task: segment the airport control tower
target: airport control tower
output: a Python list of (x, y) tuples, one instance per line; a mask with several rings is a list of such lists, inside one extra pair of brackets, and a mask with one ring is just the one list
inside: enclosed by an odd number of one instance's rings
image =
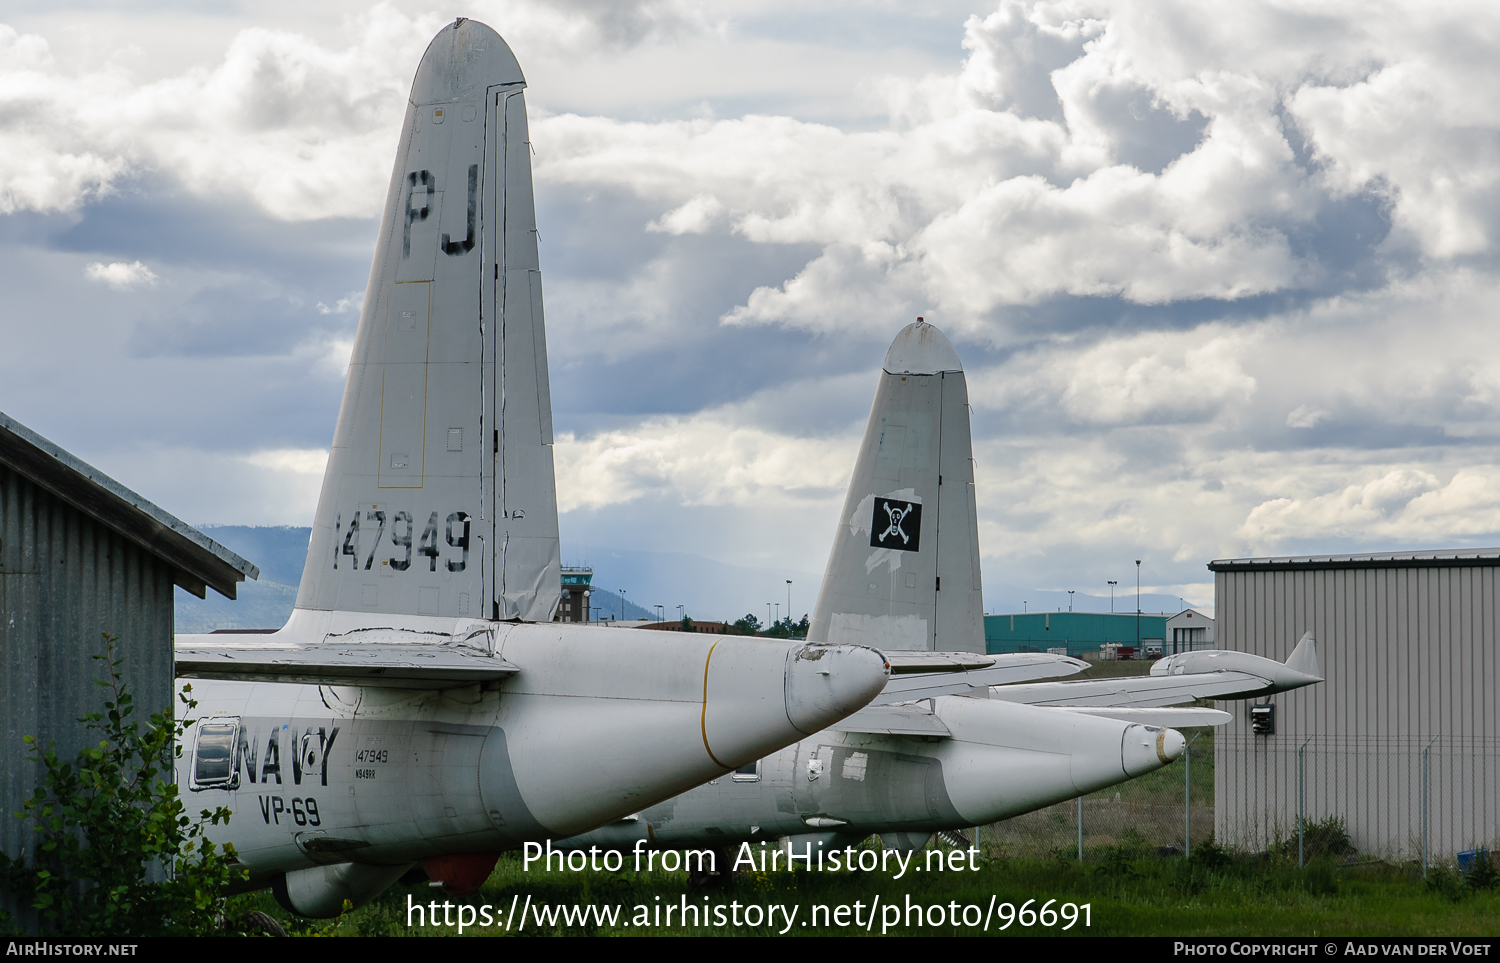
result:
[(590, 618), (590, 588), (593, 571), (589, 567), (563, 566), (561, 570), (562, 593), (556, 621), (567, 622), (587, 622)]

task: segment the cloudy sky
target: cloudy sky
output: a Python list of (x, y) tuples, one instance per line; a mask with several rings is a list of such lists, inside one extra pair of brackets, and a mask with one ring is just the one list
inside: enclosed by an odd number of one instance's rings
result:
[(468, 4), (13, 0), (0, 34), (0, 408), (192, 523), (310, 524), (411, 75), (430, 37), (456, 14), (487, 21), (507, 39), (528, 75), (566, 562), (613, 548), (687, 552), (758, 568), (821, 572), (886, 345), (900, 326), (922, 314), (953, 338), (969, 372), (988, 610), (1008, 611), (1070, 588), (1107, 599), (1109, 578), (1130, 586), (1137, 557), (1149, 590), (1211, 604), (1208, 559), (1227, 556), (1500, 544), (1500, 246), (1500, 8), (1493, 4), (1186, 2), (819, 3), (572, 0)]

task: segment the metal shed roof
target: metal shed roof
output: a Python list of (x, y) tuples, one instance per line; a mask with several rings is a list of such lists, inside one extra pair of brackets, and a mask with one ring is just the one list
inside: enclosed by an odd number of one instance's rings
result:
[(258, 567), (56, 445), (0, 412), (0, 462), (169, 563), (177, 571), (176, 584), (202, 598), (209, 586), (230, 599), (236, 598), (236, 584), (246, 578), (259, 579)]
[(1208, 570), (1216, 572), (1283, 570), (1318, 570), (1341, 569), (1465, 567), (1500, 566), (1500, 547), (1358, 554), (1319, 555), (1215, 560), (1208, 563)]

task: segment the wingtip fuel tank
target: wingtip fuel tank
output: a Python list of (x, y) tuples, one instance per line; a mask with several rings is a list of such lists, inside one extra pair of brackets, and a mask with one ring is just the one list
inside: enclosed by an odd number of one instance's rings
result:
[[(1157, 677), (1243, 677), (1245, 682), (1240, 688), (1244, 694), (1267, 695), (1323, 682), (1314, 636), (1309, 630), (1301, 638), (1284, 663), (1249, 653), (1227, 650), (1204, 650), (1179, 653), (1159, 661), (1151, 667), (1151, 675)], [(1236, 690), (1212, 694), (1220, 698), (1234, 698), (1240, 695)]]

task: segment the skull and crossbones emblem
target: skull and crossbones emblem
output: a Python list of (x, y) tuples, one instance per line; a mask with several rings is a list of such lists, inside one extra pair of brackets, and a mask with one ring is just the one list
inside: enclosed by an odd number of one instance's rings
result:
[(916, 502), (896, 501), (889, 499), (880, 499), (875, 505), (871, 526), (871, 547), (892, 548), (902, 551), (917, 551), (920, 531), (920, 520), (921, 504)]
[(903, 544), (909, 544), (910, 538), (901, 528), (903, 520), (910, 514), (912, 506), (909, 505), (893, 508), (888, 501), (881, 504), (888, 516), (888, 527), (879, 537), (882, 542), (888, 537), (894, 534), (900, 536)]

